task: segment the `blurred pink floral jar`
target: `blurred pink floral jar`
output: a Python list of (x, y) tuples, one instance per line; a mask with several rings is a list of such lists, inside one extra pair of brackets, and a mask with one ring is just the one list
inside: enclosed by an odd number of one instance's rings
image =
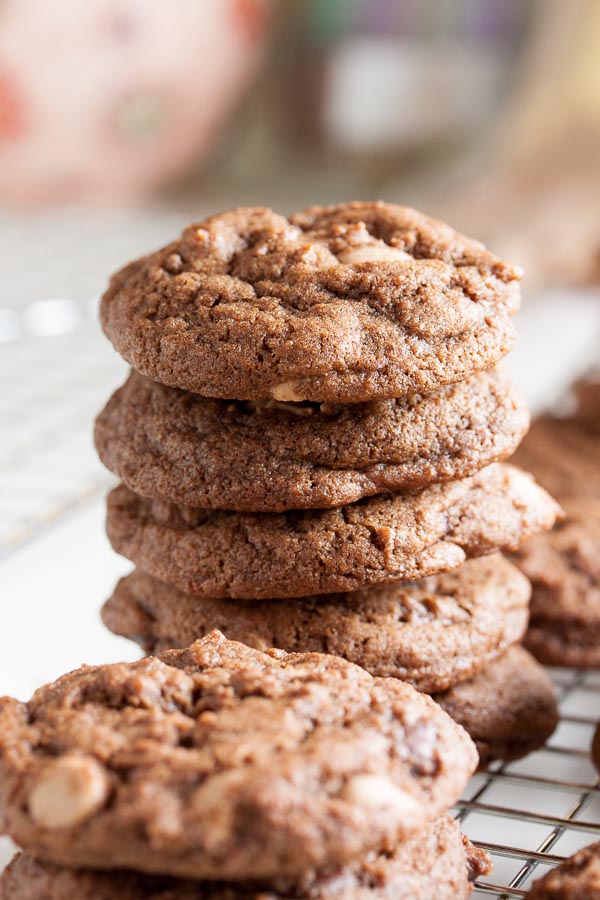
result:
[(145, 196), (157, 185), (204, 159), (254, 70), (267, 23), (269, 0), (23, 0), (0, 0), (0, 204), (97, 203), (128, 203)]

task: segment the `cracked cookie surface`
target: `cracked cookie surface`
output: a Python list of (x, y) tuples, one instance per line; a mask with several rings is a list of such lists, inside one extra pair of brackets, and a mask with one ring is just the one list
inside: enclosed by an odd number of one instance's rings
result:
[(382, 585), (347, 594), (334, 594), (297, 598), (292, 603), (278, 600), (230, 601), (188, 595), (138, 570), (121, 580), (103, 610), (104, 623), (114, 632), (138, 641), (148, 654), (172, 647), (184, 647), (216, 628), (230, 638), (258, 648), (277, 647), (288, 651), (323, 652), (338, 655), (365, 668), (375, 676), (395, 676), (428, 693), (445, 690), (481, 671), (509, 646), (521, 639), (527, 626), (530, 589), (528, 580), (499, 553), (465, 563), (454, 571), (413, 582)]
[(120, 354), (137, 370), (159, 382), (211, 397), (291, 401), (356, 402), (426, 393), (492, 366), (512, 348), (515, 334), (510, 316), (518, 309), (520, 270), (498, 259), (477, 242), (409, 208), (375, 201), (309, 209), (288, 219), (264, 208), (239, 208), (186, 227), (180, 238), (156, 253), (131, 263), (115, 275), (102, 299), (100, 314), (104, 331)]
[(497, 549), (514, 550), (530, 535), (553, 525), (560, 508), (527, 474), (512, 466), (496, 463), (469, 478), (434, 486), (412, 493), (379, 495), (331, 510), (310, 510), (268, 514), (200, 510), (142, 499), (122, 484), (108, 495), (107, 533), (115, 550), (133, 561), (146, 572), (189, 593), (218, 598), (226, 597), (253, 599), (351, 591), (376, 583), (411, 580), (457, 567), (468, 558), (483, 555)]
[(378, 679), (340, 658), (316, 654), (262, 653), (213, 633), (189, 648), (136, 662), (79, 669), (38, 690), (28, 704), (4, 697), (0, 702), (0, 806), (2, 827), (26, 852), (61, 865), (96, 868), (124, 868), (183, 877), (219, 880), (294, 878), (309, 870), (340, 866), (372, 850), (385, 851), (422, 828), (456, 801), (478, 761), (471, 739), (431, 699), (396, 679)]
[(493, 371), (476, 374), (467, 381), (443, 387), (433, 394), (352, 405), (283, 403), (276, 401), (235, 402), (211, 399), (152, 382), (134, 372), (110, 400), (96, 421), (95, 442), (101, 461), (129, 487), (141, 496), (196, 507), (273, 512), (304, 508), (326, 508), (349, 503), (373, 494), (416, 488), (469, 475), (513, 453), (528, 427), (528, 414), (505, 376)]

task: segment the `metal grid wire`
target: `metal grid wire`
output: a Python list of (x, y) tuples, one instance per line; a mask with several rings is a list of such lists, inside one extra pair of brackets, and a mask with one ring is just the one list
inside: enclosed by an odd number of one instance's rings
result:
[(117, 212), (97, 211), (89, 216), (69, 209), (36, 214), (0, 214), (3, 265), (0, 298), (0, 559), (60, 521), (62, 517), (105, 489), (110, 480), (93, 453), (91, 445), (91, 420), (123, 378), (126, 369), (99, 331), (96, 312), (98, 292), (104, 288), (108, 274), (127, 260), (162, 244), (178, 231), (188, 217), (177, 213), (144, 213), (134, 210)]
[[(110, 479), (98, 463), (91, 445), (91, 418), (123, 376), (124, 368), (92, 323), (89, 304), (69, 312), (72, 321), (67, 333), (43, 337), (34, 329), (44, 322), (44, 308), (37, 305), (38, 325), (34, 314), (25, 310), (21, 336), (3, 344), (0, 354), (0, 380), (8, 388), (0, 399), (3, 441), (0, 447), (0, 559), (76, 512), (79, 506), (106, 489)], [(553, 673), (560, 694), (561, 723), (546, 747), (520, 761), (474, 777), (456, 811), (464, 830), (474, 843), (491, 853), (495, 867), (489, 878), (478, 884), (473, 897), (523, 898), (533, 880), (580, 848), (600, 838), (600, 782), (588, 754), (596, 718), (600, 715), (600, 673), (556, 669)]]
[[(582, 847), (600, 839), (600, 779), (589, 758), (589, 748), (599, 712), (600, 673), (571, 670), (553, 670), (558, 692), (561, 717), (558, 729), (544, 748), (516, 763), (501, 766), (474, 779), (464, 798), (458, 805), (457, 816), (464, 830), (475, 844), (491, 854), (495, 867), (487, 880), (479, 882), (473, 897), (524, 898), (533, 881)], [(491, 834), (503, 836), (501, 841), (488, 839)]]
[[(126, 368), (99, 334), (95, 323), (90, 322), (90, 305), (73, 306), (72, 314), (79, 317), (75, 330), (53, 335), (27, 334), (14, 341), (6, 341), (0, 345), (0, 382), (3, 388), (0, 398), (0, 560), (59, 521), (69, 512), (103, 491), (110, 482), (110, 477), (97, 460), (92, 447), (92, 421), (114, 388), (122, 381)], [(45, 312), (43, 304), (37, 304), (30, 317), (43, 323)]]

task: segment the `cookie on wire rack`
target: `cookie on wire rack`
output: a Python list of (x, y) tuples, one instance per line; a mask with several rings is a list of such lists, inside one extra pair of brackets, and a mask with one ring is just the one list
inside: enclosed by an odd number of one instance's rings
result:
[(181, 652), (176, 650), (135, 662), (79, 669), (38, 690), (27, 704), (7, 697), (0, 701), (0, 810), (4, 830), (25, 850), (59, 865), (95, 868), (129, 868), (144, 872), (210, 880), (298, 878), (308, 870), (341, 866), (372, 851), (388, 851), (438, 817), (458, 799), (477, 763), (476, 749), (467, 734), (432, 699), (397, 679), (375, 679), (364, 670), (337, 657), (276, 651), (259, 652), (214, 632)]

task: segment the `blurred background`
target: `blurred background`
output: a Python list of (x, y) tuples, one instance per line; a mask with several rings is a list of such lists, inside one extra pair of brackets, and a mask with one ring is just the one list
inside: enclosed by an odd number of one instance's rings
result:
[[(495, 252), (526, 268), (520, 343), (508, 363), (534, 409), (556, 404), (570, 381), (600, 360), (600, 1), (589, 0), (168, 0), (0, 0), (0, 558), (0, 592), (11, 607), (0, 628), (1, 691), (27, 695), (33, 686), (80, 662), (122, 657), (134, 651), (99, 627), (97, 610), (126, 564), (110, 552), (102, 531), (102, 495), (110, 481), (91, 449), (92, 418), (125, 375), (125, 367), (102, 336), (96, 321), (96, 303), (111, 270), (172, 238), (188, 220), (235, 205), (260, 203), (286, 212), (315, 203), (375, 198), (414, 205), (487, 242)], [(23, 673), (23, 640), (39, 670)]]
[[(99, 608), (130, 565), (111, 551), (104, 533), (104, 494), (112, 481), (93, 453), (92, 419), (126, 375), (126, 367), (101, 334), (97, 321), (97, 300), (113, 270), (169, 240), (190, 220), (240, 204), (270, 205), (284, 213), (316, 203), (378, 198), (413, 205), (480, 239), (526, 271), (519, 341), (507, 364), (534, 411), (560, 406), (571, 381), (600, 363), (600, 0), (84, 0), (0, 0), (0, 692), (26, 699), (37, 686), (78, 665), (135, 658), (135, 645), (109, 633), (99, 622)], [(533, 847), (540, 825), (475, 816), (479, 839)], [(508, 803), (506, 793), (488, 794), (501, 806), (533, 803), (532, 794), (518, 785), (519, 801)], [(556, 790), (536, 811), (547, 813), (570, 799)], [(563, 757), (549, 756), (548, 778), (567, 771)], [(511, 862), (497, 858), (496, 880), (512, 877)], [(0, 837), (0, 870), (14, 850)]]
[(600, 279), (600, 4), (595, 0), (295, 0), (91, 0), (1, 0), (0, 5), (0, 206), (32, 215), (75, 207), (94, 211), (94, 222), (111, 209), (177, 210), (193, 215), (230, 205), (261, 203), (287, 208), (374, 195), (418, 205), (491, 242), (528, 267), (530, 282), (590, 285)]

